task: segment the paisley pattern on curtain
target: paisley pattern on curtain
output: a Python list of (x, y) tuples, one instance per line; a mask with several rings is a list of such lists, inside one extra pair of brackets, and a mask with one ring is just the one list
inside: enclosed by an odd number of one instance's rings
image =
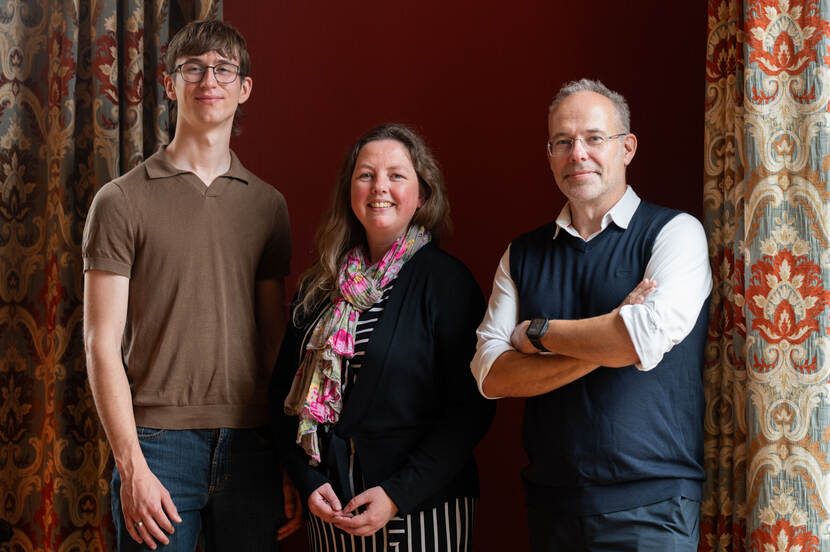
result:
[(830, 550), (830, 362), (827, 336), (830, 272), (830, 195), (827, 185), (830, 168), (830, 77), (828, 47), (830, 43), (830, 7), (815, 0), (710, 0), (708, 4), (705, 140), (705, 218), (715, 279), (704, 378), (707, 396), (705, 457), (708, 476), (702, 513), (700, 550), (736, 550), (798, 552)]
[(221, 0), (166, 1), (162, 0), (27, 0), (0, 3), (0, 516), (14, 527), (10, 551), (113, 549), (108, 487), (111, 466), (109, 449), (97, 416), (87, 382), (82, 341), (82, 263), (80, 253), (81, 234), (90, 200), (100, 186), (138, 164), (168, 139), (168, 110), (162, 86), (164, 44), (175, 30), (191, 19), (221, 17)]

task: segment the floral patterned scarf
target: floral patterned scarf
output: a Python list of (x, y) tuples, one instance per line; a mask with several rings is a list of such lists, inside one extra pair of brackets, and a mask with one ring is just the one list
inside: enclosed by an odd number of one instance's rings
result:
[(348, 253), (344, 266), (340, 270), (338, 285), (341, 295), (323, 313), (317, 321), (306, 347), (306, 354), (301, 362), (284, 405), (286, 414), (300, 416), (296, 442), (311, 456), (313, 466), (320, 462), (319, 440), (317, 434), (317, 424), (333, 424), (338, 421), (342, 406), (341, 381), (341, 360), (353, 358), (356, 326), (360, 314), (382, 298), (385, 287), (396, 278), (402, 267), (417, 251), (431, 240), (431, 235), (423, 226), (410, 226), (407, 232), (395, 241), (392, 247), (377, 264), (369, 266), (363, 246), (358, 246)]

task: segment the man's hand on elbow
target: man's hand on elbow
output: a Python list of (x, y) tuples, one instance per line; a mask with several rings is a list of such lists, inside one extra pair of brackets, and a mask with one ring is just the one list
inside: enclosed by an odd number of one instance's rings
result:
[(648, 295), (657, 288), (657, 283), (655, 279), (644, 278), (624, 299), (617, 308), (611, 312), (614, 313), (619, 314), (620, 309), (624, 306), (629, 305), (638, 305), (643, 303)]
[(535, 354), (540, 352), (530, 341), (527, 336), (527, 329), (530, 323), (530, 320), (526, 320), (519, 323), (514, 329), (511, 335), (510, 342), (516, 351), (526, 354)]

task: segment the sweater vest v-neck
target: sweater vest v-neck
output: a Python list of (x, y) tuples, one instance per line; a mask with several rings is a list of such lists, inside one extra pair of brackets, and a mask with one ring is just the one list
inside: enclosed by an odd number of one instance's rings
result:
[[(679, 496), (700, 501), (703, 478), (703, 412), (702, 367), (709, 301), (702, 307), (692, 332), (681, 342), (673, 347), (653, 370), (643, 372), (632, 366), (617, 368), (602, 367), (564, 387), (526, 401), (523, 432), (524, 445), (531, 463), (522, 472), (530, 507), (588, 515), (628, 509)], [(581, 319), (608, 313), (642, 280), (656, 238), (663, 226), (680, 212), (641, 201), (626, 230), (612, 223), (588, 242), (561, 230), (554, 240), (556, 226), (553, 222), (519, 237), (510, 246), (510, 271), (519, 296), (519, 321), (541, 316), (551, 319)]]

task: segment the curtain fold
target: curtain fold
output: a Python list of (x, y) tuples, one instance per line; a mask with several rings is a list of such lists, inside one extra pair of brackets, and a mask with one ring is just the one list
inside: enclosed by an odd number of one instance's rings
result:
[(0, 4), (0, 268), (0, 516), (15, 528), (9, 550), (113, 550), (108, 484), (111, 467), (110, 452), (93, 403), (87, 381), (82, 340), (82, 311), (83, 279), (80, 242), (88, 205), (99, 186), (132, 168), (168, 140), (168, 111), (162, 84), (164, 44), (181, 25), (192, 19), (221, 17), (221, 0), (184, 1), (92, 0), (33, 0)]
[(827, 342), (830, 210), (827, 182), (830, 165), (828, 41), (830, 7), (815, 0), (709, 0), (708, 5), (705, 114), (704, 211), (715, 283), (713, 293), (704, 377), (707, 400), (705, 423), (705, 458), (707, 477), (702, 514), (700, 550), (733, 550), (809, 552), (830, 549), (830, 460), (827, 455), (830, 438), (830, 362)]

